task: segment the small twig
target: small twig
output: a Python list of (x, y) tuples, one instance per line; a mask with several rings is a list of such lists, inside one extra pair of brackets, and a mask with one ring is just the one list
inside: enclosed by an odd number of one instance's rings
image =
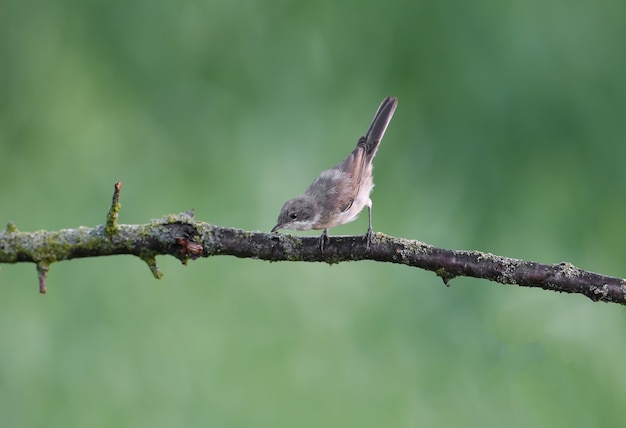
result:
[(158, 267), (158, 266), (156, 262), (156, 258), (154, 255), (150, 256), (141, 257), (143, 261), (147, 264), (153, 275), (155, 279), (160, 279), (164, 276)]
[(40, 262), (38, 264), (37, 262), (37, 267), (39, 282), (39, 292), (42, 294), (46, 294), (47, 291), (46, 286), (46, 277), (49, 270), (49, 263)]
[(108, 236), (112, 236), (116, 234), (119, 230), (117, 222), (118, 220), (119, 212), (121, 209), (121, 205), (119, 201), (122, 184), (119, 181), (115, 183), (111, 206), (108, 212), (106, 226), (105, 230)]

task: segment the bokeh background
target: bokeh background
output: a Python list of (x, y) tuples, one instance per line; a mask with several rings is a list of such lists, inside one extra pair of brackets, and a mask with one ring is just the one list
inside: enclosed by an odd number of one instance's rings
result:
[[(381, 99), (388, 95), (399, 96), (399, 106), (375, 162), (374, 230), (449, 248), (474, 249), (547, 263), (567, 261), (585, 269), (626, 278), (626, 143), (626, 6), (622, 1), (554, 0), (444, 2), (433, 0), (373, 2), (320, 0), (316, 2), (231, 0), (151, 1), (3, 0), (0, 5), (0, 222), (14, 221), (21, 230), (73, 228), (103, 224), (115, 181), (123, 181), (121, 223), (137, 223), (194, 208), (198, 219), (225, 226), (269, 231), (283, 202), (304, 190), (317, 173), (343, 159), (366, 129)], [(47, 296), (39, 295), (33, 265), (3, 265), (0, 274), (0, 425), (8, 426), (422, 427), (581, 427), (621, 425), (626, 394), (624, 308), (584, 298), (460, 278), (447, 289), (434, 274), (410, 268), (367, 262), (338, 264), (270, 263), (224, 257), (198, 260), (185, 267), (169, 257), (158, 259), (165, 278), (156, 282), (143, 262), (129, 256), (68, 261), (51, 266)], [(332, 234), (363, 234), (366, 229), (366, 215)]]

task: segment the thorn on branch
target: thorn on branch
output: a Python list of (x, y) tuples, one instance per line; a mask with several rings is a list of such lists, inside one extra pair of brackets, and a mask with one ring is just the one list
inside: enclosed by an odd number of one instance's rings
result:
[(7, 235), (19, 232), (15, 224), (11, 221), (10, 220), (7, 224), (5, 231), (5, 232)]
[(49, 270), (50, 266), (48, 263), (42, 262), (38, 262), (37, 264), (37, 268), (39, 279), (39, 292), (42, 294), (46, 294), (47, 290), (46, 289), (46, 277)]
[(112, 203), (107, 215), (107, 219), (105, 231), (109, 237), (113, 236), (117, 233), (119, 228), (117, 222), (121, 205), (119, 201), (121, 189), (122, 184), (119, 181), (115, 183), (114, 189), (114, 193), (112, 199)]
[(440, 277), (443, 281), (446, 287), (450, 287), (450, 280), (454, 279), (457, 275), (448, 272), (443, 268), (441, 268), (436, 271), (436, 275)]
[(161, 279), (163, 275), (161, 271), (159, 269), (156, 262), (156, 257), (154, 256), (144, 256), (146, 257), (141, 257), (143, 261), (147, 264), (151, 271), (153, 275), (156, 279)]
[(178, 215), (181, 217), (179, 218), (184, 219), (189, 221), (193, 221), (195, 216), (195, 212), (194, 209), (190, 209)]

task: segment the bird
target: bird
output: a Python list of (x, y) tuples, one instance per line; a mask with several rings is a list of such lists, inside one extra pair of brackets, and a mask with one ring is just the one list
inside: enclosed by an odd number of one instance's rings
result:
[(369, 250), (373, 234), (372, 225), (372, 204), (370, 194), (374, 186), (372, 173), (373, 167), (373, 160), (397, 106), (397, 97), (386, 97), (380, 105), (366, 134), (359, 138), (355, 148), (347, 157), (332, 168), (324, 171), (316, 178), (303, 194), (287, 201), (282, 207), (275, 226), (271, 230), (272, 234), (280, 229), (299, 230), (324, 230), (319, 239), (319, 249), (324, 253), (324, 244), (328, 239), (328, 229), (354, 221), (367, 205), (370, 225), (365, 236), (367, 249)]

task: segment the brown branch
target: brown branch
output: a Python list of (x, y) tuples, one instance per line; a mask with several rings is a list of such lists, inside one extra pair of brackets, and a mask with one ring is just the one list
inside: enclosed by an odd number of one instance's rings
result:
[[(192, 211), (180, 214), (167, 216), (144, 225), (123, 225), (113, 221), (91, 228), (66, 229), (57, 231), (20, 232), (11, 222), (0, 234), (0, 263), (34, 262), (39, 272), (40, 291), (45, 293), (45, 278), (51, 263), (70, 259), (125, 254), (137, 256), (147, 263), (155, 277), (160, 278), (161, 274), (156, 264), (156, 255), (171, 255), (185, 263), (190, 259), (220, 255), (275, 261), (325, 262), (331, 264), (348, 261), (369, 260), (407, 265), (433, 271), (447, 284), (458, 275), (485, 279), (503, 284), (509, 284), (584, 295), (592, 300), (626, 304), (626, 280), (582, 270), (568, 263), (549, 265), (509, 258), (481, 252), (440, 249), (418, 241), (392, 237), (378, 233), (374, 235), (369, 250), (364, 236), (332, 236), (320, 253), (318, 238), (245, 231), (195, 221)], [(119, 206), (119, 188), (117, 184), (112, 206)]]

